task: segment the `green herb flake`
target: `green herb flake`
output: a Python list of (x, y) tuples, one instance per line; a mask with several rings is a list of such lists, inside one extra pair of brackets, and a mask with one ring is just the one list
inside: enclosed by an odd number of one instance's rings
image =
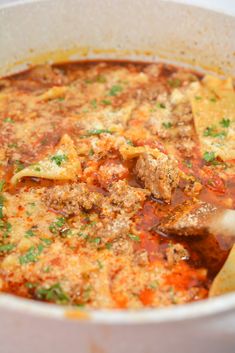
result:
[(26, 231), (25, 236), (27, 238), (34, 237), (35, 235), (34, 231), (32, 230), (34, 229), (32, 226), (32, 228)]
[(80, 232), (79, 231), (78, 236), (84, 239), (85, 240), (87, 240), (89, 238), (88, 234), (82, 233), (84, 232)]
[(43, 272), (45, 273), (49, 273), (51, 271), (51, 267), (49, 266), (45, 266), (47, 267), (43, 268)]
[(83, 290), (83, 299), (85, 302), (89, 301), (91, 295), (92, 287), (93, 286), (89, 286)]
[(210, 100), (210, 102), (215, 103), (217, 101), (216, 97), (212, 97), (208, 100)]
[(137, 235), (129, 233), (128, 236), (131, 240), (138, 242), (140, 242), (140, 237)]
[(61, 227), (64, 226), (65, 222), (66, 224), (66, 219), (63, 217), (58, 217), (56, 221), (50, 224), (49, 229), (51, 232), (51, 233), (55, 234), (59, 232)]
[(5, 180), (0, 180), (0, 192), (2, 192), (5, 184), (6, 183)]
[(223, 138), (227, 136), (227, 132), (225, 131), (217, 131), (217, 129), (213, 126), (209, 127), (208, 127), (204, 130), (203, 135), (203, 136), (207, 137), (222, 138)]
[(4, 202), (4, 198), (1, 194), (0, 196), (0, 219), (4, 218), (3, 217), (3, 212)]
[(105, 244), (105, 248), (108, 250), (110, 250), (112, 247), (112, 243), (109, 242)]
[(41, 241), (46, 245), (50, 245), (52, 242), (52, 240), (47, 238), (40, 238)]
[(158, 281), (156, 280), (152, 281), (149, 285), (149, 288), (153, 290), (157, 288), (159, 285)]
[(87, 84), (92, 84), (93, 82), (93, 80), (91, 79), (86, 79), (84, 82)]
[(16, 170), (15, 171), (16, 173), (19, 172), (24, 169), (25, 166), (24, 165), (21, 161), (17, 160), (14, 161), (14, 162), (16, 166)]
[(121, 85), (113, 85), (110, 90), (109, 93), (110, 96), (118, 96), (116, 95), (120, 93), (124, 90), (123, 89)]
[(96, 243), (94, 244), (99, 245), (101, 242), (101, 238), (100, 237), (96, 237), (94, 238), (90, 238), (89, 241), (91, 243)]
[(166, 109), (166, 108), (165, 104), (161, 103), (158, 103), (156, 104), (158, 108), (162, 109)]
[(105, 99), (100, 102), (104, 105), (110, 105), (113, 103), (109, 100), (107, 100)]
[(60, 304), (66, 304), (69, 302), (69, 298), (68, 296), (63, 290), (60, 284), (61, 283), (57, 283), (53, 285), (47, 288), (48, 287), (42, 287), (37, 289), (35, 293), (37, 298), (45, 301), (52, 302)]
[(211, 152), (206, 151), (203, 155), (203, 159), (207, 162), (212, 162), (214, 161), (216, 157), (214, 152), (213, 151)]
[(9, 143), (8, 146), (10, 148), (17, 148), (18, 146), (18, 144), (16, 143)]
[(23, 255), (19, 257), (19, 261), (21, 265), (30, 263), (34, 263), (37, 262), (39, 256), (42, 252), (44, 248), (45, 247), (41, 244), (39, 244), (38, 247), (33, 247), (35, 246), (30, 247), (28, 251)]
[(204, 130), (203, 135), (203, 136), (207, 136), (205, 137), (210, 136), (214, 136), (215, 130), (215, 128), (213, 127), (208, 127)]
[(194, 96), (195, 100), (201, 100), (203, 98), (200, 96), (195, 96), (195, 98)]
[(57, 166), (61, 166), (62, 162), (67, 161), (68, 157), (64, 154), (58, 155), (60, 154), (53, 156), (51, 157), (51, 161), (55, 162)]
[(10, 233), (12, 229), (12, 225), (8, 222), (3, 222), (2, 220), (2, 223), (3, 227), (2, 225), (3, 233), (3, 239), (4, 239), (8, 238)]
[(12, 118), (8, 117), (7, 117), (3, 120), (5, 123), (9, 123), (14, 124), (15, 122)]
[(173, 88), (176, 88), (180, 86), (181, 85), (181, 81), (177, 78), (173, 78), (168, 80), (168, 84)]
[(192, 162), (188, 160), (184, 160), (183, 162), (188, 168), (192, 168), (193, 165)]
[(91, 148), (89, 152), (89, 156), (93, 156), (95, 152), (93, 152), (95, 151)]
[(99, 134), (106, 133), (111, 134), (113, 133), (109, 130), (105, 129), (90, 129), (92, 130), (88, 130), (86, 136), (101, 135)]
[(99, 269), (102, 269), (103, 267), (103, 265), (101, 261), (99, 260), (97, 260), (97, 262)]
[(33, 289), (37, 287), (39, 285), (37, 283), (29, 282), (25, 282), (25, 284), (24, 284), (26, 288), (31, 289)]
[(169, 129), (173, 126), (171, 122), (163, 122), (162, 125), (164, 128)]
[(5, 252), (9, 252), (15, 248), (15, 245), (13, 244), (9, 244), (11, 243), (8, 244), (0, 245), (0, 253)]
[(98, 100), (94, 99), (90, 101), (90, 105), (91, 105), (93, 109), (97, 109), (97, 101)]
[(228, 128), (230, 126), (231, 122), (231, 121), (232, 120), (223, 118), (220, 122), (220, 125), (225, 128)]
[(102, 83), (102, 84), (107, 82), (106, 77), (102, 75), (98, 75), (95, 80), (96, 82), (101, 83)]

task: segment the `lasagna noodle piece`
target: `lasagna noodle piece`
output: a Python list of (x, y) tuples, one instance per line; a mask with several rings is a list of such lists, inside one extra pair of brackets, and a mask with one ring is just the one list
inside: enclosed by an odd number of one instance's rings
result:
[(230, 160), (235, 158), (235, 94), (231, 77), (225, 80), (207, 75), (200, 84), (192, 84), (192, 89), (189, 94), (192, 107), (193, 114), (196, 131), (199, 138), (202, 155), (206, 152), (212, 152), (214, 153), (225, 161)]
[(235, 246), (234, 244), (227, 259), (224, 265), (220, 271), (215, 278), (213, 282), (209, 292), (209, 296), (212, 297), (224, 294), (235, 291)]
[(81, 167), (76, 150), (74, 144), (72, 140), (69, 136), (65, 134), (61, 139), (61, 140), (53, 154), (51, 154), (42, 160), (25, 168), (19, 172), (14, 175), (11, 180), (11, 183), (15, 184), (18, 181), (23, 177), (36, 177), (55, 180), (76, 180), (79, 175), (81, 171)]

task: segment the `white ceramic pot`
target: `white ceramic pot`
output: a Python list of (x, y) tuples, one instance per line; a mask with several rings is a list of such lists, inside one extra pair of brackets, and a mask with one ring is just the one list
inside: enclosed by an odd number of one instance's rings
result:
[[(122, 58), (148, 60), (165, 60), (193, 65), (202, 69), (217, 70), (235, 75), (235, 6), (233, 1), (224, 3), (229, 7), (223, 7), (223, 2), (204, 2), (208, 9), (161, 0), (56, 0), (44, 1), (31, 1), (12, 3), (0, 6), (0, 75), (9, 74), (26, 67), (28, 63), (39, 63), (47, 60), (58, 61), (85, 58)], [(0, 353), (68, 353), (72, 352), (85, 353), (171, 353), (235, 353), (235, 294), (173, 308), (136, 311), (100, 311), (68, 313), (68, 308), (25, 300), (8, 295), (0, 294)], [(218, 11), (213, 11), (213, 5)]]

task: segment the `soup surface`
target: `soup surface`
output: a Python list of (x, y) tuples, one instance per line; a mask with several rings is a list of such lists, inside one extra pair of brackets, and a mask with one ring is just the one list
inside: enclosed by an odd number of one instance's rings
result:
[(85, 62), (55, 66), (40, 66), (23, 73), (0, 80), (0, 291), (38, 300), (94, 308), (128, 308), (161, 307), (199, 300), (207, 297), (213, 280), (226, 260), (231, 245), (227, 238), (209, 233), (206, 223), (219, 207), (235, 209), (235, 150), (234, 146), (235, 122), (234, 90), (232, 79), (221, 80), (169, 65), (120, 62)]

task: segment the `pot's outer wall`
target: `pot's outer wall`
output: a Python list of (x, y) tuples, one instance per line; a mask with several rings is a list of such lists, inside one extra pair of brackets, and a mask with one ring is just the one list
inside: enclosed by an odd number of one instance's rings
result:
[(26, 314), (24, 315), (4, 309), (1, 313), (0, 329), (1, 353), (75, 353), (168, 353), (172, 352), (177, 353), (234, 353), (235, 348), (234, 329), (234, 312), (227, 316), (225, 321), (225, 315), (219, 315), (215, 318), (209, 318), (186, 321), (175, 323), (149, 324), (129, 325), (96, 324), (68, 321), (54, 320), (48, 317), (37, 317)]
[[(135, 51), (152, 53), (151, 60), (157, 54), (169, 59), (189, 62), (195, 65), (202, 65), (214, 68), (219, 68), (228, 73), (235, 74), (235, 62), (234, 58), (235, 48), (235, 22), (234, 17), (193, 6), (188, 6), (169, 1), (153, 0), (104, 0), (100, 1), (90, 0), (51, 0), (43, 1), (33, 0), (20, 3), (15, 6), (10, 5), (0, 10), (0, 58), (1, 74), (12, 71), (12, 64), (27, 57), (29, 62), (32, 57), (42, 52), (55, 51), (59, 49), (83, 48), (83, 54), (88, 51), (89, 55), (94, 54), (89, 52), (91, 48), (106, 50), (106, 55), (117, 58), (117, 52), (111, 53), (109, 49), (116, 49), (120, 53), (129, 50), (128, 56)], [(104, 57), (104, 52), (99, 53), (95, 52), (96, 56)], [(81, 50), (76, 58), (81, 57)]]
[[(35, 63), (45, 62), (49, 58), (56, 61), (68, 58), (103, 57), (138, 58), (148, 60), (156, 60), (160, 55), (171, 61), (182, 61), (211, 68), (219, 68), (228, 74), (235, 74), (235, 17), (203, 9), (157, 0), (105, 0), (101, 1), (89, 0), (56, 0), (40, 1), (34, 0), (14, 6), (0, 7), (0, 76), (24, 67), (24, 61)], [(185, 319), (184, 310), (179, 308), (176, 321), (168, 318), (165, 323), (157, 320), (157, 311), (153, 310), (153, 317), (156, 313), (156, 322), (137, 324), (131, 319), (124, 324), (112, 322), (113, 314), (107, 314), (110, 323), (72, 321), (63, 319), (63, 315), (52, 315), (52, 308), (43, 307), (44, 315), (40, 315), (40, 308), (34, 315), (29, 309), (28, 303), (24, 301), (24, 310), (16, 310), (17, 300), (3, 295), (0, 298), (0, 353), (89, 353), (171, 353), (235, 353), (235, 296), (219, 299), (220, 312), (214, 304), (214, 315)], [(69, 54), (55, 54), (60, 49), (69, 49)], [(232, 310), (220, 310), (228, 305)], [(50, 55), (36, 55), (52, 51)], [(204, 302), (203, 306), (211, 306), (209, 302)], [(48, 316), (44, 314), (48, 311)]]

